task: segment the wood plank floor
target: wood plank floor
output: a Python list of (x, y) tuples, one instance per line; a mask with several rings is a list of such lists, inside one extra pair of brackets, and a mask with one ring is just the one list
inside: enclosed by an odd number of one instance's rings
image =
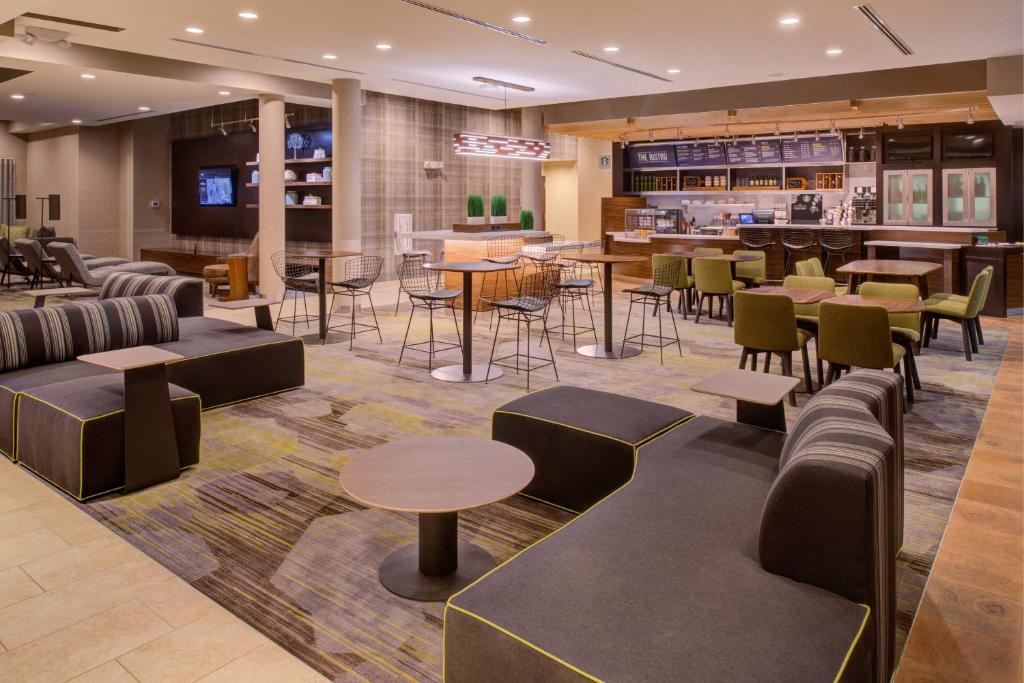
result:
[(985, 418), (895, 678), (898, 683), (916, 683), (926, 681), (1006, 683), (1023, 681), (1022, 648), (1024, 537), (1024, 367), (1024, 321), (1017, 319), (1006, 321), (984, 320), (984, 326), (1010, 326), (1012, 334)]

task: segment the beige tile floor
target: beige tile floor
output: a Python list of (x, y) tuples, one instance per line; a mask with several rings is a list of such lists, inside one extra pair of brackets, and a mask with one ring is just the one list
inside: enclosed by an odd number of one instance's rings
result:
[(38, 682), (89, 681), (112, 683), (123, 681), (317, 681), (326, 679), (78, 509), (72, 502), (4, 458), (0, 458), (0, 681)]

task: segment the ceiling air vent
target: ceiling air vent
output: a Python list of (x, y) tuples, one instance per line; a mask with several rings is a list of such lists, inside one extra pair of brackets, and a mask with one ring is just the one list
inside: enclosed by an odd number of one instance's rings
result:
[(909, 56), (914, 54), (914, 51), (893, 31), (887, 26), (885, 22), (870, 5), (865, 4), (863, 5), (856, 5), (855, 9), (861, 13), (875, 28), (885, 36), (892, 45), (904, 55)]
[(395, 78), (390, 79), (394, 82), (448, 92), (460, 94), (502, 102), (502, 97), (496, 97), (473, 92), (450, 88), (414, 81)]
[(665, 82), (671, 82), (671, 80), (662, 76), (638, 69), (612, 61), (606, 59), (596, 55), (577, 50), (572, 50), (571, 54), (579, 56), (606, 64), (613, 67)]
[(146, 112), (137, 111), (131, 113), (115, 115), (97, 119), (94, 121), (97, 123), (102, 123), (135, 117), (151, 116), (154, 112), (150, 111)]
[(363, 75), (366, 73), (328, 65), (308, 62), (285, 57), (275, 56), (252, 51), (178, 38), (171, 38), (172, 41), (197, 46), (220, 50), (238, 54), (279, 61), (299, 65), (312, 67), (350, 74)]
[(547, 41), (497, 25), (424, 2), (417, 0), (400, 0), (403, 2), (410, 5), (441, 14), (473, 25), (500, 33), (507, 36), (523, 40), (540, 45), (548, 45)]

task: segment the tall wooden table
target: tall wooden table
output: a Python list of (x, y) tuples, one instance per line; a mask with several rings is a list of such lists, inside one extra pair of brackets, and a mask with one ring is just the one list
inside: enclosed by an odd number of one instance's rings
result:
[(458, 512), (503, 500), (522, 490), (534, 477), (534, 465), (527, 455), (510, 445), (486, 439), (459, 437), (420, 437), (397, 441), (360, 452), (346, 463), (340, 473), (341, 487), (354, 499), (369, 506), (396, 511), (417, 513), (419, 517), (419, 542), (400, 548), (383, 561), (378, 572), (382, 585), (397, 595), (419, 601), (443, 601), (491, 569), (496, 563), (487, 551), (473, 544), (457, 540)]
[(577, 348), (577, 352), (588, 357), (609, 359), (630, 357), (639, 355), (641, 350), (636, 347), (625, 345), (614, 345), (612, 334), (612, 293), (613, 265), (620, 263), (634, 263), (648, 261), (647, 257), (631, 255), (601, 254), (593, 255), (574, 256), (572, 260), (586, 263), (597, 263), (604, 264), (603, 295), (604, 340), (602, 345), (588, 345)]
[(836, 271), (850, 276), (850, 292), (855, 293), (861, 281), (869, 276), (883, 276), (907, 279), (917, 283), (921, 297), (926, 300), (929, 295), (927, 275), (943, 268), (941, 264), (919, 261), (877, 259), (875, 260), (858, 260), (840, 266)]
[(504, 373), (499, 369), (491, 366), (489, 373), (487, 364), (474, 365), (472, 361), (473, 283), (473, 274), (505, 271), (515, 269), (518, 265), (486, 262), (442, 262), (423, 264), (425, 269), (434, 271), (463, 273), (462, 309), (463, 313), (463, 338), (462, 342), (463, 360), (461, 366), (447, 366), (432, 370), (431, 375), (436, 379), (451, 382), (462, 382), (466, 383), (487, 381), (501, 377)]
[[(302, 337), (305, 342), (316, 341), (322, 344), (328, 343), (327, 296), (326, 265), (328, 260), (362, 255), (361, 252), (326, 250), (294, 250), (286, 252), (286, 258), (303, 259), (316, 259), (318, 263), (318, 284), (319, 330), (315, 341)], [(330, 342), (335, 343), (342, 340), (337, 339)]]
[(79, 356), (77, 360), (124, 372), (124, 476), (126, 493), (176, 478), (180, 475), (180, 463), (168, 385), (166, 367), (167, 362), (180, 359), (181, 355), (151, 346), (140, 346)]

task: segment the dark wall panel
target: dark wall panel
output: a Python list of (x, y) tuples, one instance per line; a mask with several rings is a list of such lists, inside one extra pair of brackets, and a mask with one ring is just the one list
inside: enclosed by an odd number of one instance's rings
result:
[[(258, 210), (246, 208), (246, 204), (256, 201), (256, 190), (245, 186), (253, 169), (245, 165), (247, 161), (255, 161), (258, 145), (257, 135), (253, 133), (240, 133), (232, 135), (180, 140), (172, 142), (172, 233), (181, 236), (206, 236), (236, 238), (252, 238), (258, 230)], [(233, 165), (238, 167), (238, 205), (231, 207), (204, 207), (199, 205), (198, 174), (200, 167)]]

